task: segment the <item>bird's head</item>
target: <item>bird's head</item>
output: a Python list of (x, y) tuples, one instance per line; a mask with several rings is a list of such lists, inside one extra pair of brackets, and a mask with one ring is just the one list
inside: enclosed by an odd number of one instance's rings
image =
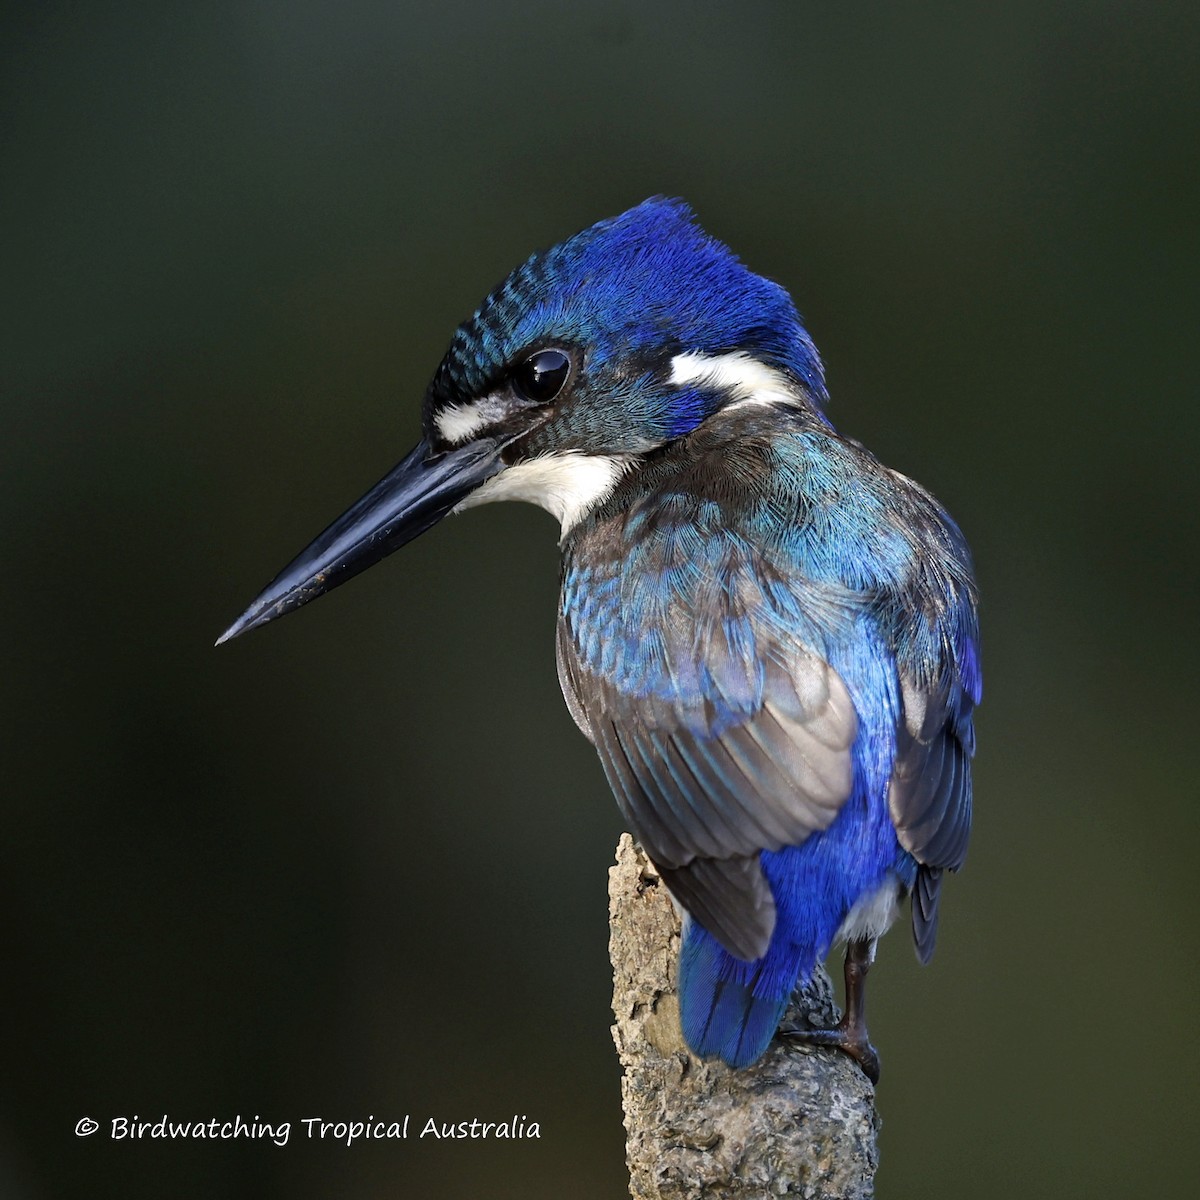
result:
[(406, 458), (293, 561), (220, 639), (227, 640), (293, 609), (340, 584), (431, 527), (447, 513), (498, 499), (529, 499), (555, 513), (565, 530), (613, 490), (621, 476), (666, 444), (685, 436), (717, 411), (736, 403), (789, 403), (821, 409), (826, 397), (820, 359), (785, 289), (749, 270), (729, 249), (703, 232), (683, 202), (653, 198), (531, 257), (497, 286), (457, 332), (425, 395), (422, 439)]

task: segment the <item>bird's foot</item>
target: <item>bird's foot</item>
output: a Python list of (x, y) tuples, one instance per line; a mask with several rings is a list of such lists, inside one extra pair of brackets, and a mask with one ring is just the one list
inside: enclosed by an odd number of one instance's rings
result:
[(851, 1025), (843, 1021), (833, 1028), (815, 1029), (804, 1028), (795, 1025), (781, 1026), (778, 1032), (779, 1036), (790, 1041), (798, 1041), (813, 1045), (834, 1047), (841, 1050), (856, 1061), (872, 1084), (878, 1084), (880, 1073), (880, 1060), (877, 1052), (869, 1040), (865, 1025)]

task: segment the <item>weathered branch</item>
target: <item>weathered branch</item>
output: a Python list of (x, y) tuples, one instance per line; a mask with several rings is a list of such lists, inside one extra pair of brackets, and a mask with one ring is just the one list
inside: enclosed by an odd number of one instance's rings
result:
[[(675, 977), (680, 938), (680, 919), (654, 867), (626, 833), (618, 846), (616, 866), (610, 870), (610, 952), (614, 969), (614, 1038), (623, 1068), (622, 1088), (632, 1195), (637, 1200), (740, 1200), (751, 1197), (797, 1196), (817, 1200), (865, 1200), (873, 1195), (878, 1123), (871, 1086), (856, 1063), (838, 1051), (773, 1043), (762, 1060), (749, 1069), (735, 1071), (721, 1063), (696, 1059), (685, 1046), (680, 1032)], [(830, 979), (821, 970), (810, 985), (794, 997), (784, 1020), (828, 1025), (837, 1019)]]

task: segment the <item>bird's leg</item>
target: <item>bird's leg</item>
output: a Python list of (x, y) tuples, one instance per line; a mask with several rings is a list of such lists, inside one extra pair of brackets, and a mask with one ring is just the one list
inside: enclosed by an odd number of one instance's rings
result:
[(779, 1035), (794, 1041), (839, 1048), (857, 1061), (872, 1084), (878, 1083), (880, 1068), (879, 1056), (869, 1040), (865, 1014), (865, 979), (875, 955), (875, 939), (867, 938), (848, 942), (844, 966), (845, 990), (845, 1011), (839, 1023), (831, 1029), (805, 1029), (794, 1026), (780, 1027)]

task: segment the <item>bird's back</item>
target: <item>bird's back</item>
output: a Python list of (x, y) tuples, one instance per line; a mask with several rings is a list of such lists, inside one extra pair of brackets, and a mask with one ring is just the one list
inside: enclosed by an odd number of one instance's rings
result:
[(961, 865), (970, 818), (970, 710), (978, 695), (974, 591), (966, 547), (956, 527), (930, 496), (805, 408), (751, 404), (724, 410), (650, 460), (565, 537), (559, 636), (560, 674), (571, 711), (597, 748), (624, 815), (693, 919), (680, 966), (684, 1027), (694, 1048), (741, 1064), (761, 1055), (792, 989), (823, 956), (855, 905), (881, 892), (915, 890), (914, 931), (923, 958), (932, 950), (940, 872)]

